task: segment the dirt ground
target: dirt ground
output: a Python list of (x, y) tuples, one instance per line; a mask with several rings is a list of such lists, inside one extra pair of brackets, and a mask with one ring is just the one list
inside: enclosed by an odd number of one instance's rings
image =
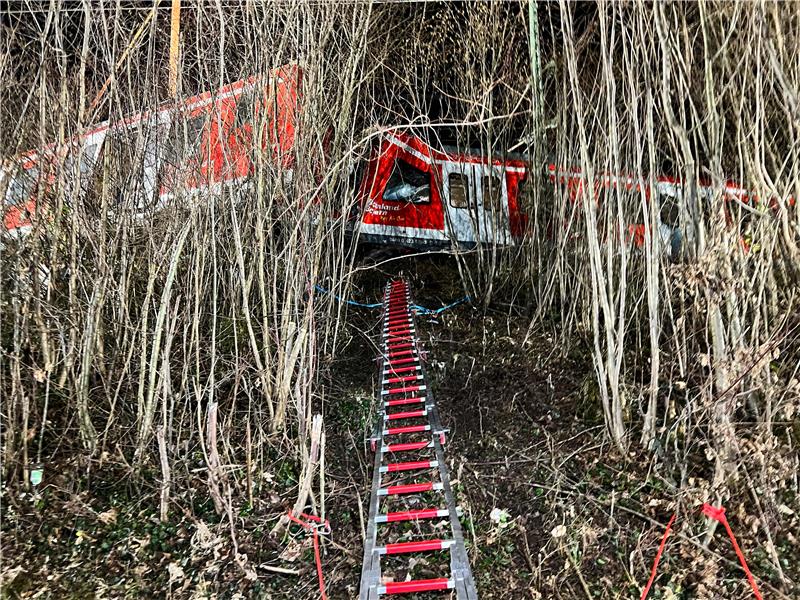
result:
[[(451, 429), (446, 452), (460, 506), (469, 555), (481, 599), (639, 598), (666, 524), (673, 512), (678, 515), (650, 598), (746, 598), (752, 595), (722, 527), (705, 546), (707, 520), (699, 514), (701, 499), (677, 487), (667, 462), (635, 448), (624, 457), (608, 445), (594, 390), (594, 376), (587, 349), (579, 339), (569, 349), (558, 346), (556, 332), (530, 331), (525, 306), (509, 306), (500, 299), (487, 310), (463, 303), (435, 318), (420, 319), (420, 335), (428, 352), (428, 372), (443, 424)], [(237, 506), (234, 524), (218, 518), (198, 473), (195, 484), (179, 491), (173, 522), (163, 525), (158, 518), (158, 470), (154, 467), (151, 486), (133, 482), (119, 453), (109, 449), (103, 469), (67, 459), (49, 469), (58, 471), (35, 497), (3, 489), (3, 598), (318, 598), (311, 541), (293, 528), (291, 536), (275, 538), (268, 533), (296, 492), (297, 474), (291, 461), (280, 459), (280, 442), (276, 440), (274, 469), (258, 478), (254, 506)], [(322, 395), (327, 436), (326, 505), (333, 532), (323, 545), (323, 566), (330, 599), (357, 598), (372, 459), (364, 440), (371, 423), (377, 381), (374, 360), (379, 318), (375, 309), (349, 308), (342, 351), (333, 358)], [(771, 532), (782, 563), (775, 568), (753, 499), (745, 493), (729, 505), (729, 520), (766, 598), (793, 598), (791, 582), (800, 580), (798, 498), (785, 498), (786, 511)], [(450, 260), (438, 258), (420, 261), (398, 260), (362, 275), (353, 297), (375, 302), (388, 276), (401, 273), (410, 279), (417, 303), (434, 309), (464, 295)], [(436, 558), (423, 558), (416, 567), (424, 573), (436, 568)], [(702, 489), (703, 469), (698, 467), (692, 489)], [(185, 468), (201, 471), (202, 457)]]

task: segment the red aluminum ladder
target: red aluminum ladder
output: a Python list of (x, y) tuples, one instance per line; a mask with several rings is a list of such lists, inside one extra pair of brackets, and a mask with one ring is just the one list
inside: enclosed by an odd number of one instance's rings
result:
[[(381, 385), (378, 393), (379, 413), (374, 432), (370, 440), (375, 458), (359, 600), (375, 600), (385, 595), (398, 595), (429, 591), (454, 591), (458, 600), (477, 600), (477, 593), (468, 560), (443, 448), (447, 431), (441, 426), (433, 397), (427, 384), (425, 368), (421, 359), (408, 283), (398, 278), (387, 284), (384, 296), (380, 354), (378, 362)], [(449, 552), (449, 574), (443, 577), (393, 582), (391, 573), (382, 573), (381, 558), (387, 555), (417, 554), (431, 552)], [(431, 535), (418, 540), (382, 544), (384, 529), (389, 523), (414, 522), (421, 530), (442, 531), (433, 527), (445, 520), (449, 522), (449, 536), (445, 539)], [(404, 505), (402, 510), (381, 510), (381, 504), (390, 498)], [(434, 506), (419, 508), (420, 493), (437, 498)], [(386, 480), (399, 473), (412, 477), (413, 481), (399, 483)], [(417, 439), (407, 441), (409, 435), (416, 435)], [(420, 472), (434, 475), (423, 477)]]

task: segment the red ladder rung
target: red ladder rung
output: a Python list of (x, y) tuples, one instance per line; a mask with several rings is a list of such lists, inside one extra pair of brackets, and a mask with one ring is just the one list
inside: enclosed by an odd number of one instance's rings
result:
[(442, 489), (442, 483), (423, 482), (425, 483), (404, 484), (391, 486), (378, 490), (378, 496), (391, 495), (398, 495), (416, 493)]
[(414, 325), (413, 320), (408, 316), (404, 316), (397, 319), (391, 319), (384, 324), (384, 330), (389, 329), (393, 329), (407, 327), (413, 327)]
[(438, 551), (448, 549), (452, 544), (453, 540), (442, 540), (436, 539), (434, 540), (429, 540), (406, 542), (392, 543), (382, 547), (376, 547), (376, 551), (380, 554), (385, 554), (389, 555), (413, 553), (418, 552)]
[(402, 367), (398, 368), (390, 367), (384, 370), (383, 374), (386, 375), (391, 375), (389, 374), (397, 375), (410, 372), (417, 371), (421, 370), (417, 364), (412, 366)]
[(407, 375), (396, 377), (391, 377), (383, 381), (383, 385), (386, 385), (398, 383), (402, 383), (410, 381), (418, 381), (423, 379), (423, 377), (420, 373), (420, 375)]
[(423, 417), (427, 415), (427, 409), (421, 409), (423, 410), (410, 411), (406, 411), (390, 414), (385, 414), (386, 420), (398, 420), (402, 419)]
[(395, 357), (399, 357), (412, 355), (415, 351), (413, 348), (413, 344), (409, 344), (406, 348), (398, 350), (399, 349), (390, 349), (388, 352), (388, 357), (391, 359)]
[(390, 512), (376, 517), (376, 523), (385, 523), (417, 520), (426, 519), (443, 518), (449, 516), (449, 511), (446, 509), (427, 508), (407, 511), (394, 512)]
[(428, 460), (424, 461), (411, 461), (390, 463), (380, 468), (381, 472), (388, 473), (434, 468), (438, 467), (438, 461), (434, 460)]
[(409, 335), (414, 333), (414, 327), (400, 327), (398, 328), (394, 328), (386, 330), (386, 337), (390, 338), (399, 337), (405, 335)]
[(390, 435), (409, 433), (416, 433), (428, 431), (430, 430), (430, 426), (428, 423), (423, 425), (416, 425), (393, 427), (388, 428), (385, 430), (385, 434)]
[(386, 401), (385, 404), (387, 407), (423, 403), (425, 402), (426, 398), (421, 396), (416, 397), (391, 400)]
[(431, 441), (421, 441), (419, 442), (393, 443), (383, 446), (383, 451), (388, 452), (396, 452), (420, 450), (433, 445)]
[(392, 368), (397, 365), (408, 364), (414, 362), (418, 362), (419, 359), (416, 357), (408, 357), (410, 358), (405, 358), (394, 360), (388, 362), (388, 368)]
[(403, 336), (413, 336), (416, 332), (411, 328), (407, 328), (403, 330), (399, 329), (390, 331), (383, 331), (383, 339), (392, 339)]
[(414, 385), (412, 386), (408, 386), (386, 390), (382, 391), (383, 395), (391, 395), (410, 392), (414, 392), (423, 391), (426, 389), (425, 385)]
[(396, 495), (412, 493), (418, 493), (433, 490), (433, 482), (424, 482), (426, 483), (421, 483), (389, 486), (378, 491), (384, 493), (381, 495)]
[(411, 323), (414, 322), (409, 313), (405, 312), (396, 317), (392, 317), (385, 321), (385, 325), (392, 327), (391, 326), (399, 324)]
[(379, 593), (388, 595), (401, 594), (429, 591), (436, 591), (452, 589), (456, 586), (452, 579), (444, 578), (435, 578), (437, 579), (414, 580), (403, 582), (389, 582), (379, 588)]

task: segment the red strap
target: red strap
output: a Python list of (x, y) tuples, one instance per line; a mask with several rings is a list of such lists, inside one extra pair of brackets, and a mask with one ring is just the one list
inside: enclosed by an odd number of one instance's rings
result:
[[(715, 507), (705, 503), (702, 508), (702, 513), (707, 516), (721, 523), (725, 528), (731, 541), (737, 556), (747, 577), (749, 583), (757, 600), (763, 600), (754, 578), (746, 562), (744, 555), (739, 546), (732, 530), (727, 520), (724, 507)], [(640, 600), (645, 600), (654, 581), (658, 564), (665, 546), (666, 540), (676, 516), (674, 514), (668, 524), (655, 559), (651, 572), (650, 578), (643, 592)]]
[(748, 567), (744, 556), (738, 544), (734, 534), (727, 520), (725, 513), (725, 508), (721, 506), (717, 508), (705, 503), (702, 508), (703, 514), (721, 523), (725, 528), (731, 541), (738, 558), (745, 572), (746, 576), (755, 596), (759, 600), (763, 600), (754, 578)]
[(658, 565), (660, 561), (666, 542), (668, 535), (675, 520), (676, 516), (674, 513), (669, 521), (665, 532), (661, 540), (652, 568), (650, 577), (647, 584), (644, 589), (640, 600), (645, 600), (655, 579)]
[(317, 516), (304, 513), (300, 513), (299, 518), (294, 516), (290, 510), (288, 516), (290, 520), (307, 530), (312, 532), (313, 536), (313, 545), (314, 549), (317, 573), (321, 597), (321, 600), (327, 600), (327, 598), (321, 562), (319, 544), (319, 529), (322, 528), (328, 531), (330, 530), (330, 525), (328, 520), (323, 520)]

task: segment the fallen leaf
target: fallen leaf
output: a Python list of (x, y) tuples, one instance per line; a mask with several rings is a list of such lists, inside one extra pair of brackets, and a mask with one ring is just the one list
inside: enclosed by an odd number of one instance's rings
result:
[(98, 514), (97, 518), (104, 524), (112, 524), (116, 522), (117, 517), (118, 513), (117, 513), (116, 509), (112, 508), (107, 511)]
[(292, 562), (296, 560), (302, 554), (303, 548), (303, 543), (296, 539), (291, 539), (286, 547), (279, 556), (280, 559), (285, 561)]
[(552, 529), (550, 533), (553, 538), (560, 538), (566, 535), (567, 531), (566, 526), (562, 524), (563, 525), (558, 525)]
[(5, 588), (15, 581), (17, 577), (21, 574), (25, 572), (24, 568), (20, 565), (12, 568), (3, 570), (0, 574), (0, 588)]
[(185, 577), (183, 569), (176, 563), (169, 563), (168, 567), (167, 567), (169, 575), (169, 583), (177, 582), (181, 582)]

